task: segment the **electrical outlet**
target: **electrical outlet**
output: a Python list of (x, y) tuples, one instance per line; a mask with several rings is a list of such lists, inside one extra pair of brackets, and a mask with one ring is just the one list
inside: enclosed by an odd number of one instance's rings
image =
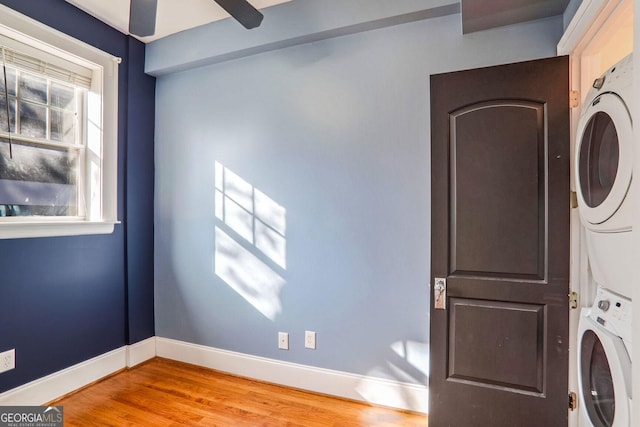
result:
[(15, 369), (15, 349), (11, 349), (0, 354), (0, 373)]
[(309, 349), (316, 349), (316, 332), (312, 331), (305, 331), (305, 347)]
[(278, 347), (279, 349), (288, 350), (289, 348), (289, 334), (285, 332), (279, 332), (278, 335)]

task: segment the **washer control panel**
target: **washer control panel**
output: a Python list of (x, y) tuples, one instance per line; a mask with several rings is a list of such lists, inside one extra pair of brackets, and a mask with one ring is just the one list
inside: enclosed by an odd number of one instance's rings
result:
[(632, 54), (628, 55), (606, 71), (603, 75), (593, 81), (592, 88), (589, 92), (587, 100), (593, 99), (597, 93), (609, 91), (615, 93), (620, 85), (628, 85), (631, 81), (628, 76), (632, 73), (633, 65), (633, 59)]
[(604, 312), (607, 312), (610, 307), (610, 301), (608, 300), (602, 300), (598, 301), (598, 308)]
[(592, 308), (589, 316), (596, 322), (615, 335), (620, 337), (627, 342), (631, 342), (632, 336), (631, 332), (632, 312), (631, 300), (621, 296), (603, 288), (599, 288)]

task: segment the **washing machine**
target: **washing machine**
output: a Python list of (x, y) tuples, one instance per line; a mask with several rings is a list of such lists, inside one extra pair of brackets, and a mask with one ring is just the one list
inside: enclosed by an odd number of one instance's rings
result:
[(598, 286), (594, 306), (582, 310), (579, 323), (578, 359), (580, 392), (579, 405), (581, 409), (581, 427), (630, 427), (632, 395), (631, 380), (631, 325), (632, 313), (631, 300)]
[(575, 166), (579, 213), (586, 230), (586, 245), (591, 270), (596, 283), (629, 298), (632, 294), (632, 281), (628, 279), (633, 273), (632, 217), (630, 188), (632, 184), (633, 142), (631, 114), (632, 106), (632, 56), (628, 55), (595, 81), (585, 99), (583, 110), (578, 124)]

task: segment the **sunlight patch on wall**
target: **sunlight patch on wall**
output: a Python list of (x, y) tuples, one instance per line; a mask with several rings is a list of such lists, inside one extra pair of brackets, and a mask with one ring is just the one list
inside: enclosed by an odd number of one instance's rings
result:
[[(408, 340), (406, 341), (397, 341), (390, 345), (389, 357), (384, 364), (375, 367), (367, 372), (366, 377), (383, 378), (387, 379), (375, 382), (363, 381), (359, 384), (356, 390), (365, 400), (372, 403), (379, 402), (395, 402), (391, 405), (403, 408), (410, 408), (419, 412), (428, 413), (428, 383), (429, 361), (429, 347), (427, 343)], [(404, 387), (393, 386), (384, 382), (386, 381), (395, 382), (408, 385)]]
[(429, 355), (428, 344), (426, 343), (414, 341), (397, 341), (391, 345), (391, 349), (400, 357), (405, 360), (411, 365), (427, 377), (429, 373)]
[[(366, 380), (361, 381), (356, 388), (357, 393), (367, 402), (374, 404), (378, 404), (383, 401), (385, 405), (393, 407), (410, 409), (417, 412), (428, 413), (428, 389), (426, 384), (416, 384), (409, 381), (406, 375), (397, 375), (401, 372), (394, 368), (390, 371), (387, 369), (375, 368), (365, 374), (365, 378), (376, 378), (376, 381)], [(381, 378), (390, 377), (394, 378), (386, 380)], [(396, 375), (390, 375), (392, 373)]]
[(282, 310), (279, 294), (286, 282), (278, 272), (286, 270), (286, 209), (280, 205), (235, 173), (218, 162), (215, 162), (215, 216), (219, 222), (215, 229), (215, 274), (219, 277), (266, 317), (273, 321)]
[(219, 228), (215, 227), (215, 274), (219, 277), (268, 319), (273, 320), (282, 311), (279, 295), (282, 288), (286, 283), (284, 279), (276, 273), (272, 269)]
[(253, 245), (281, 268), (286, 269), (286, 210), (262, 192), (233, 172), (216, 161), (215, 166), (215, 185), (216, 189), (215, 202), (215, 211), (216, 217), (249, 243)]

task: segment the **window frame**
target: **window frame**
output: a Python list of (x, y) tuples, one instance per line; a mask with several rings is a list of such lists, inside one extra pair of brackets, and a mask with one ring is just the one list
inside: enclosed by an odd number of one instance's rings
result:
[(84, 189), (85, 194), (95, 194), (89, 204), (84, 218), (74, 217), (3, 217), (0, 221), (0, 239), (65, 236), (97, 234), (110, 234), (119, 222), (117, 218), (117, 196), (118, 76), (118, 65), (121, 59), (34, 20), (0, 4), (0, 13), (4, 17), (0, 26), (0, 33), (17, 41), (92, 70), (92, 83), (87, 96), (92, 99), (99, 99), (102, 101), (89, 107), (86, 118), (97, 125), (93, 132), (89, 131), (84, 142), (88, 158), (91, 145), (100, 172), (92, 178), (88, 167), (81, 185), (92, 185), (97, 188)]

